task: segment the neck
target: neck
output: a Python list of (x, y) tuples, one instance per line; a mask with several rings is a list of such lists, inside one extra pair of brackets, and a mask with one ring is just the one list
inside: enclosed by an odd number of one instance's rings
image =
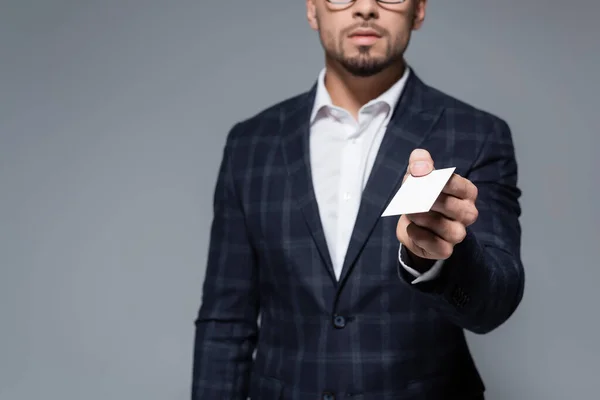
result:
[(379, 73), (375, 75), (367, 77), (360, 77), (354, 76), (349, 73), (338, 63), (332, 60), (326, 59), (326, 67), (325, 86), (329, 94), (333, 104), (347, 110), (356, 118), (360, 108), (371, 100), (378, 97), (396, 83), (404, 73), (406, 66), (404, 60), (392, 65)]

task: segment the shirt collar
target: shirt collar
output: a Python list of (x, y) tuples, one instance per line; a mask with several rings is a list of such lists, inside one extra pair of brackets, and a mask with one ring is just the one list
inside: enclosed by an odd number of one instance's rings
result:
[[(363, 108), (376, 103), (385, 103), (389, 108), (389, 110), (394, 110), (408, 79), (410, 72), (410, 67), (407, 66), (401, 78), (396, 82), (387, 90), (378, 97), (370, 101), (361, 108)], [(319, 111), (325, 107), (334, 107), (332, 101), (324, 83), (326, 68), (323, 68), (320, 72), (318, 78), (315, 98), (311, 114), (310, 121), (311, 125), (313, 123)]]

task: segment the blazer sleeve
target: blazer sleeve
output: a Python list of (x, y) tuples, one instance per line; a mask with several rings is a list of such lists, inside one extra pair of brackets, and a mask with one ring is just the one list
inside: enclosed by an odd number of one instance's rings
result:
[(506, 321), (514, 312), (522, 299), (524, 288), (524, 270), (521, 259), (521, 230), (519, 219), (521, 212), (519, 201), (521, 193), (517, 186), (518, 171), (511, 131), (506, 122), (496, 117), (489, 117), (488, 129), (484, 144), (467, 177), (479, 189), (476, 204), (479, 212), (477, 221), (467, 229), (467, 235), (463, 242), (457, 244), (451, 257), (447, 259), (438, 277), (430, 281), (409, 284), (415, 278), (403, 268), (397, 268), (402, 281), (420, 294), (423, 300), (428, 302), (456, 324), (469, 331), (480, 334), (488, 333)]
[(207, 266), (203, 286), (202, 300), (195, 323), (195, 335), (192, 380), (192, 400), (226, 399), (245, 400), (248, 394), (253, 351), (256, 345), (258, 329), (257, 321), (259, 309), (257, 285), (256, 257), (247, 232), (239, 195), (236, 191), (233, 175), (232, 137), (239, 128), (239, 123), (231, 130), (226, 143), (214, 193), (213, 211), (214, 215), (211, 228)]

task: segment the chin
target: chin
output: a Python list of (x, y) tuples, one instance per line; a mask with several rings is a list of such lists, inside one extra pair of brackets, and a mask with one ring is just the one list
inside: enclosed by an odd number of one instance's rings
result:
[(346, 58), (345, 62), (350, 64), (364, 66), (366, 67), (385, 64), (389, 61), (385, 58), (387, 57), (370, 55), (360, 54), (355, 55), (357, 56)]
[(376, 46), (369, 45), (371, 46), (355, 46), (352, 51), (348, 52), (347, 54), (350, 58), (354, 59), (365, 60), (368, 62), (383, 62), (388, 57), (384, 49), (381, 49)]
[(351, 75), (359, 77), (368, 77), (376, 75), (380, 72), (385, 68), (385, 64), (380, 62), (371, 62), (351, 60), (348, 60), (342, 64), (344, 67)]

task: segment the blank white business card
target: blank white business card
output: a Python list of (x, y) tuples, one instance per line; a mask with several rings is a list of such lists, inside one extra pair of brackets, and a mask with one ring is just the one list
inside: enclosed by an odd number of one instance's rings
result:
[(431, 208), (453, 174), (455, 167), (431, 171), (427, 176), (416, 177), (409, 175), (389, 204), (383, 212), (382, 217), (388, 216), (428, 212)]

